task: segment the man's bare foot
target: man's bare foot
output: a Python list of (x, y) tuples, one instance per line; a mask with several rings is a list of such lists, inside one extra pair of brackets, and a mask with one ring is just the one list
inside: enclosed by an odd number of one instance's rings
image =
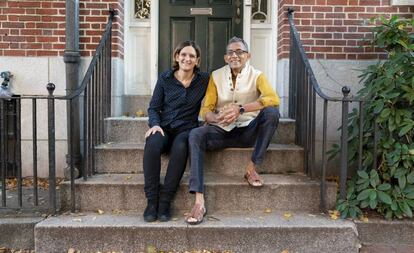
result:
[(248, 184), (254, 187), (259, 187), (263, 186), (264, 182), (256, 171), (256, 167), (254, 163), (250, 161), (246, 169), (247, 171), (245, 175), (244, 176), (245, 179), (247, 180)]

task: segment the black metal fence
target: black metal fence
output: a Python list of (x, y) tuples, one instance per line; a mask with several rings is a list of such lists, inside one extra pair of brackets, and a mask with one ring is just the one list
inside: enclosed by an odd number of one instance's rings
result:
[[(16, 168), (18, 208), (22, 208), (22, 190), (21, 141), (20, 116), (21, 100), (32, 100), (32, 110), (33, 162), (33, 206), (36, 207), (39, 205), (37, 176), (38, 172), (38, 148), (37, 143), (38, 139), (37, 134), (38, 127), (37, 120), (37, 105), (39, 100), (47, 100), (48, 130), (48, 149), (49, 171), (49, 212), (55, 215), (57, 208), (56, 179), (55, 110), (55, 101), (58, 100), (68, 101), (70, 118), (73, 118), (74, 113), (80, 113), (83, 119), (80, 126), (74, 126), (72, 120), (68, 130), (68, 136), (73, 140), (73, 128), (78, 127), (83, 131), (83, 146), (82, 173), (85, 180), (90, 176), (95, 173), (94, 150), (95, 146), (104, 142), (104, 118), (110, 116), (111, 108), (111, 57), (112, 49), (111, 44), (112, 22), (116, 12), (110, 9), (110, 15), (106, 28), (81, 84), (72, 94), (65, 96), (54, 96), (55, 85), (52, 83), (47, 83), (48, 96), (26, 96), (0, 97), (0, 112), (3, 112), (8, 104), (16, 104), (16, 122), (18, 122), (16, 132), (16, 139), (18, 143), (15, 146), (7, 145), (7, 133), (11, 122), (7, 114), (0, 113), (0, 121), (1, 145), (0, 149), (1, 153), (0, 161), (1, 165), (1, 195), (3, 208), (8, 208), (6, 195), (7, 191), (6, 187), (7, 171), (10, 164), (15, 164)], [(75, 212), (75, 178), (73, 156), (74, 150), (73, 141), (69, 141), (68, 153), (70, 168), (71, 188), (71, 210)], [(77, 112), (72, 109), (75, 100), (83, 100), (83, 105), (81, 111)]]
[[(296, 144), (304, 147), (304, 169), (309, 176), (314, 177), (319, 171), (321, 180), (321, 201), (320, 205), (322, 210), (326, 210), (326, 180), (327, 158), (327, 129), (328, 103), (342, 103), (342, 116), (340, 126), (341, 130), (340, 151), (340, 163), (339, 184), (340, 198), (346, 199), (346, 183), (348, 175), (348, 131), (347, 127), (348, 121), (349, 106), (351, 102), (359, 103), (359, 140), (358, 163), (358, 169), (362, 169), (363, 116), (362, 114), (364, 101), (349, 96), (350, 90), (348, 87), (344, 86), (342, 90), (343, 97), (338, 98), (327, 96), (321, 89), (316, 79), (304, 49), (300, 40), (300, 36), (295, 26), (293, 19), (293, 9), (288, 8), (288, 19), (290, 27), (290, 45), (289, 90), (289, 117), (296, 120)], [(322, 141), (321, 170), (317, 171), (315, 135), (316, 131), (317, 112), (317, 97), (323, 101), (322, 130)], [(374, 140), (378, 141), (378, 127), (374, 127)], [(376, 143), (374, 143), (374, 157), (376, 157)]]

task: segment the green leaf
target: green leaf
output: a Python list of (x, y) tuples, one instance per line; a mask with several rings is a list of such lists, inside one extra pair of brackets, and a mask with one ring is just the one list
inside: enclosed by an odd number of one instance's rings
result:
[(399, 134), (398, 134), (400, 137), (404, 135), (410, 131), (413, 127), (413, 125), (409, 124), (410, 125), (406, 125), (400, 129)]
[(376, 188), (381, 191), (386, 191), (390, 189), (391, 187), (391, 185), (387, 183), (384, 183), (380, 185)]
[(371, 209), (375, 209), (377, 207), (378, 201), (377, 199), (373, 199), (375, 200), (370, 200), (369, 203), (369, 205)]
[(411, 173), (407, 175), (407, 179), (408, 183), (413, 184), (414, 184), (414, 171), (411, 172)]
[(380, 201), (386, 204), (391, 205), (392, 203), (391, 197), (386, 193), (382, 191), (378, 191), (378, 197)]
[(410, 199), (406, 199), (407, 204), (412, 208), (414, 208), (414, 200)]
[(360, 177), (364, 179), (368, 179), (369, 177), (368, 173), (367, 172), (362, 170), (358, 170), (357, 172)]
[(358, 194), (357, 199), (359, 201), (367, 199), (373, 190), (371, 189), (366, 189), (364, 190), (360, 193)]
[(402, 189), (404, 189), (406, 185), (406, 177), (404, 176), (400, 176), (402, 177), (398, 177), (399, 188), (400, 187)]
[(412, 211), (407, 202), (403, 201), (405, 202), (402, 202), (402, 210), (408, 217), (412, 218), (413, 216)]
[(410, 194), (406, 194), (405, 197), (409, 199), (414, 199), (414, 193), (408, 193)]
[(391, 112), (392, 111), (388, 108), (387, 108), (383, 110), (382, 111), (379, 117), (384, 119), (388, 118)]
[(369, 199), (372, 200), (376, 200), (377, 198), (377, 192), (376, 191), (372, 191), (369, 196)]
[(391, 206), (390, 206), (393, 211), (396, 211), (398, 208), (397, 204), (394, 200), (391, 204)]

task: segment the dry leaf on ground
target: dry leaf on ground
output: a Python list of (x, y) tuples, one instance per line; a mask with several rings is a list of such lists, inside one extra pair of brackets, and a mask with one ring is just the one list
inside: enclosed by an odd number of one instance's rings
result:
[(340, 212), (337, 210), (329, 210), (328, 212), (329, 214), (331, 219), (336, 220), (340, 217)]
[(266, 213), (270, 213), (273, 211), (269, 208), (265, 208), (264, 212)]
[(293, 215), (291, 213), (287, 212), (286, 213), (285, 212), (283, 216), (285, 219), (289, 219), (292, 218)]
[(98, 208), (97, 213), (101, 215), (104, 214), (104, 211), (99, 209)]

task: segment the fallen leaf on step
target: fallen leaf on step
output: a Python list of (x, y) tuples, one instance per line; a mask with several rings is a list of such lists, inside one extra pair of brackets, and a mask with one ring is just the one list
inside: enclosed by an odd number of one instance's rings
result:
[(80, 222), (82, 222), (82, 219), (78, 218), (74, 218), (76, 219), (73, 219), (73, 221)]
[(175, 217), (176, 218), (172, 218), (172, 221), (177, 221), (179, 219)]
[(316, 215), (312, 214), (308, 214), (308, 216), (312, 217), (316, 217)]
[(330, 216), (331, 219), (336, 220), (339, 218), (340, 214), (341, 213), (337, 210), (329, 210), (328, 212)]
[(67, 253), (74, 253), (77, 251), (75, 249), (71, 248), (70, 248)]
[(288, 219), (292, 218), (292, 214), (287, 212), (288, 213), (284, 213), (283, 217), (286, 219)]
[(97, 217), (95, 215), (92, 219), (92, 220), (96, 220)]
[(284, 250), (280, 253), (289, 253), (289, 251), (288, 250)]
[(111, 211), (113, 212), (111, 213), (116, 214), (122, 214), (123, 211), (118, 209), (115, 209)]
[(367, 216), (363, 215), (361, 217), (360, 215), (360, 220), (364, 222), (365, 223), (369, 222), (369, 220)]
[(104, 211), (99, 209), (98, 208), (97, 213), (101, 215), (104, 214)]
[(157, 250), (155, 246), (147, 246), (147, 251), (145, 252), (150, 253), (157, 253)]
[(145, 114), (142, 110), (138, 110), (136, 113), (137, 118), (138, 117), (142, 117), (146, 115)]
[(124, 179), (127, 180), (133, 179), (132, 178), (132, 176), (128, 176)]
[(269, 208), (267, 208), (263, 211), (266, 213), (271, 213), (273, 211)]

